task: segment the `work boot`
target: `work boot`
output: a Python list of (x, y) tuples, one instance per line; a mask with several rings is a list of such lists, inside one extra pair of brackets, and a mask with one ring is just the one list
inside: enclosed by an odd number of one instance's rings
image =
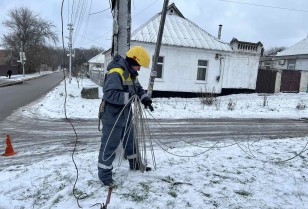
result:
[(112, 178), (111, 180), (103, 181), (102, 182), (104, 186), (110, 186), (111, 184), (114, 185), (115, 183), (115, 182)]
[(143, 167), (145, 171), (150, 171), (152, 170), (151, 167), (147, 167), (146, 165), (142, 165), (141, 163), (138, 163), (136, 159), (130, 159), (129, 162), (130, 170), (140, 170), (141, 167)]

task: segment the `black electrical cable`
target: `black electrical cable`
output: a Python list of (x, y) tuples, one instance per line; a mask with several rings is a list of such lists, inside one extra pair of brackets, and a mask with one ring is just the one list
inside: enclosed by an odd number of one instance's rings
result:
[[(78, 141), (78, 136), (74, 126), (68, 117), (67, 118), (66, 109), (67, 92), (66, 85), (66, 77), (64, 67), (63, 69), (65, 93), (64, 109), (65, 119), (69, 122), (72, 127), (75, 134), (76, 139), (74, 144), (74, 148), (71, 157), (75, 167), (77, 176), (73, 186), (73, 194), (77, 201), (78, 207), (81, 208), (79, 202), (80, 194), (78, 197), (75, 193), (76, 189), (75, 188), (79, 177), (79, 173), (77, 165), (74, 159), (74, 154), (76, 150), (76, 146)], [(63, 53), (62, 68), (64, 65), (64, 61), (66, 56), (64, 44), (64, 36), (63, 15), (63, 10), (64, 0), (62, 0), (61, 11), (61, 15), (62, 33), (62, 41)]]

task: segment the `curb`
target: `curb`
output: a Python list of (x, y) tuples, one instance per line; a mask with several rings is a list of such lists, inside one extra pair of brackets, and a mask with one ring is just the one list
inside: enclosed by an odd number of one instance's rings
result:
[(11, 86), (12, 85), (16, 85), (21, 83), (24, 81), (13, 81), (11, 82), (7, 82), (0, 84), (0, 87)]
[(14, 85), (21, 84), (25, 81), (31, 80), (34, 79), (48, 75), (47, 73), (46, 75), (36, 76), (38, 77), (27, 78), (23, 80), (19, 80), (15, 81), (7, 82), (0, 84), (0, 88), (2, 87)]

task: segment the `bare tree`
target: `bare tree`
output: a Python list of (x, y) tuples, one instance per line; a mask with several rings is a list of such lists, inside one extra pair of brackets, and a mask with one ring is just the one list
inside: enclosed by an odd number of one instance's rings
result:
[(76, 48), (75, 50), (75, 54), (74, 63), (75, 67), (80, 66), (81, 66), (85, 63), (90, 59), (102, 52), (104, 51), (104, 49), (100, 47), (96, 47), (92, 46), (91, 48)]
[(280, 47), (272, 47), (265, 51), (265, 55), (275, 55), (279, 52), (283, 51), (283, 50), (287, 48), (283, 46)]
[(19, 53), (22, 49), (26, 54), (27, 59), (26, 64), (26, 72), (33, 72), (37, 71), (41, 64), (42, 56), (48, 45), (57, 44), (58, 38), (54, 30), (55, 26), (50, 22), (42, 18), (26, 7), (11, 9), (8, 14), (8, 19), (3, 22), (3, 25), (8, 28), (9, 32), (2, 37), (2, 44), (7, 50), (11, 51), (11, 60), (19, 61)]

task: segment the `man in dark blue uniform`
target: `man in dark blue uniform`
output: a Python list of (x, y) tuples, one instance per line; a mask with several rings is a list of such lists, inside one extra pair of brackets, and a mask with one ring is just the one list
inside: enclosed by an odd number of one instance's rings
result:
[(147, 165), (142, 165), (138, 162), (134, 142), (133, 129), (127, 128), (127, 126), (131, 126), (132, 114), (131, 109), (131, 97), (136, 94), (147, 109), (148, 108), (153, 112), (152, 101), (137, 80), (138, 72), (142, 66), (148, 68), (150, 61), (150, 57), (148, 52), (141, 46), (133, 46), (126, 54), (126, 58), (116, 55), (113, 61), (108, 65), (107, 70), (108, 72), (106, 76), (103, 88), (103, 110), (101, 114), (101, 118), (103, 123), (103, 132), (101, 140), (101, 145), (98, 160), (98, 176), (102, 183), (109, 186), (113, 182), (112, 177), (112, 163), (115, 158), (115, 151), (120, 143), (121, 139), (123, 139), (123, 145), (131, 170), (139, 170), (140, 166), (145, 166)]

